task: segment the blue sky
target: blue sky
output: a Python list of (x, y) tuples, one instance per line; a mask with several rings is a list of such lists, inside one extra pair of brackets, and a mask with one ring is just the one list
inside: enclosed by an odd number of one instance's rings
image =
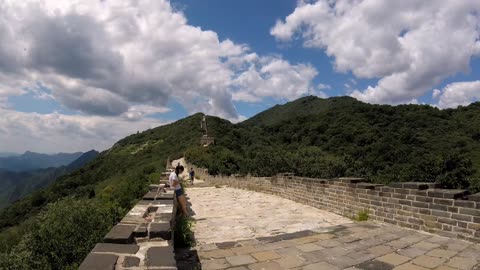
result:
[(353, 3), (346, 1), (249, 0), (237, 1), (213, 0), (146, 0), (135, 3), (93, 0), (64, 2), (56, 0), (28, 0), (30, 5), (19, 6), (11, 0), (1, 12), (0, 31), (6, 45), (0, 48), (0, 109), (5, 117), (0, 123), (0, 152), (33, 150), (43, 152), (72, 151), (107, 148), (115, 141), (131, 133), (173, 121), (199, 111), (238, 122), (279, 103), (284, 103), (312, 93), (323, 97), (350, 95), (364, 102), (386, 104), (423, 103), (442, 108), (451, 108), (477, 101), (480, 95), (480, 4), (475, 1), (425, 1), (395, 2), (366, 0)]

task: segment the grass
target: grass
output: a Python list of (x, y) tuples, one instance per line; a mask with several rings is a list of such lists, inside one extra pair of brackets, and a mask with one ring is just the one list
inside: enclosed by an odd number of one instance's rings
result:
[(364, 210), (358, 212), (357, 215), (352, 218), (353, 220), (358, 221), (367, 221), (369, 218), (369, 211), (368, 209), (364, 209)]
[(194, 236), (193, 229), (195, 222), (194, 218), (189, 217), (187, 218), (183, 217), (179, 217), (176, 222), (174, 234), (175, 240), (174, 242), (176, 247), (191, 247), (195, 246), (196, 242)]

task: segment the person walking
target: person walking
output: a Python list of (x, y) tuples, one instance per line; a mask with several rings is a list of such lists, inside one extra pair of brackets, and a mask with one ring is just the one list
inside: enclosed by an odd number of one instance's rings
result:
[(190, 172), (189, 172), (191, 184), (193, 185), (194, 184), (195, 172), (193, 168), (191, 168)]
[(170, 188), (174, 189), (174, 191), (176, 195), (177, 201), (179, 202), (181, 211), (184, 217), (188, 217), (186, 198), (185, 197), (184, 191), (180, 183), (180, 176), (184, 171), (184, 167), (180, 165), (176, 167), (174, 172), (171, 172), (169, 178), (169, 182)]

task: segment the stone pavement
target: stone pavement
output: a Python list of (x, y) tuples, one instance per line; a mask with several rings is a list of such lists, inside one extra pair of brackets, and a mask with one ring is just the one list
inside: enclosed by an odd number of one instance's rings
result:
[(194, 231), (198, 242), (197, 249), (204, 270), (217, 269), (255, 270), (260, 269), (295, 269), (316, 270), (329, 269), (370, 270), (383, 269), (414, 270), (437, 269), (441, 270), (458, 269), (471, 269), (480, 270), (480, 245), (455, 239), (451, 239), (403, 228), (388, 224), (369, 222), (352, 222), (340, 216), (273, 196), (249, 191), (227, 188), (189, 188), (187, 192), (192, 203), (193, 217), (198, 220)]

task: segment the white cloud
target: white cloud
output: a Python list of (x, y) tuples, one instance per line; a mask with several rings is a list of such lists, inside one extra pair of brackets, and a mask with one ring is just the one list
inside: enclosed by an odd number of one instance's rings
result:
[(439, 99), (438, 103), (438, 107), (443, 108), (455, 108), (461, 105), (465, 106), (473, 102), (480, 101), (480, 82), (478, 79), (477, 81), (463, 82), (455, 82), (447, 85), (441, 90), (435, 89), (433, 93), (433, 97)]
[(361, 100), (373, 103), (406, 103), (422, 96), (445, 79), (459, 72), (468, 72), (471, 57), (480, 54), (480, 1), (465, 1), (451, 0), (437, 1), (433, 0), (421, 1), (386, 1), (368, 0), (360, 1), (343, 0), (333, 1), (322, 0), (318, 1), (299, 1), (298, 7), (283, 21), (278, 21), (270, 33), (280, 40), (302, 39), (305, 47), (325, 49), (326, 54), (334, 58), (335, 70), (342, 72), (351, 72), (359, 78), (379, 78), (378, 84), (363, 90), (354, 90), (351, 95)]
[(331, 85), (320, 83), (317, 85), (317, 87), (319, 90), (330, 89), (332, 88)]
[(316, 69), (310, 65), (302, 64), (293, 65), (283, 59), (271, 57), (262, 57), (247, 60), (245, 61), (248, 68), (237, 76), (233, 82), (233, 84), (237, 90), (233, 95), (233, 99), (238, 101), (255, 102), (261, 101), (265, 97), (273, 97), (278, 99), (287, 100), (295, 99), (307, 94), (312, 94), (316, 91), (312, 81), (318, 74)]
[(94, 148), (98, 150), (103, 150), (111, 147), (114, 142), (130, 134), (167, 123), (150, 118), (146, 118), (141, 121), (137, 121), (131, 122), (119, 117), (88, 116), (74, 115), (65, 115), (57, 113), (45, 114), (19, 112), (6, 109), (0, 109), (0, 138), (2, 151), (21, 152), (28, 150), (47, 153), (58, 152), (62, 151), (67, 152), (84, 151)]
[[(309, 91), (311, 82), (317, 71), (311, 66), (303, 64), (292, 65), (279, 57), (258, 56), (243, 44), (237, 44), (230, 40), (220, 40), (217, 33), (189, 25), (183, 13), (172, 9), (170, 2), (166, 0), (113, 1), (83, 0), (64, 1), (56, 0), (28, 0), (24, 1), (6, 0), (0, 4), (0, 35), (2, 39), (0, 46), (0, 97), (24, 94), (24, 88), (31, 88), (40, 83), (51, 90), (51, 97), (67, 107), (86, 114), (110, 116), (127, 114), (136, 119), (131, 112), (132, 107), (141, 105), (164, 108), (172, 97), (190, 112), (202, 111), (231, 119), (238, 119), (238, 114), (231, 99), (249, 95), (260, 99), (272, 95), (279, 98), (294, 98)], [(247, 81), (246, 77), (256, 75), (255, 80)], [(281, 84), (283, 90), (271, 91)]]

